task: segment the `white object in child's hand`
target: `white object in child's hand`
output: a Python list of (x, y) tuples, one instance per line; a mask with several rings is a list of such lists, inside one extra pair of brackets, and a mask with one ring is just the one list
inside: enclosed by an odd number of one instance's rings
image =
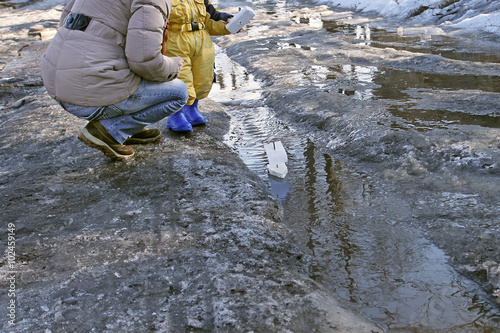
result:
[(226, 29), (232, 33), (232, 34), (236, 33), (255, 16), (255, 13), (250, 7), (246, 6), (234, 16), (226, 26)]

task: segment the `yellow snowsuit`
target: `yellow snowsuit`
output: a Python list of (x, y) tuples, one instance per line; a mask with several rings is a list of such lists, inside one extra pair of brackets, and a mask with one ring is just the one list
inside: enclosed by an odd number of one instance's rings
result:
[(213, 84), (213, 75), (215, 55), (211, 35), (225, 35), (231, 33), (225, 28), (226, 22), (212, 20), (206, 10), (204, 0), (172, 0), (172, 8), (169, 20), (168, 37), (166, 45), (166, 55), (170, 57), (180, 57), (185, 61), (178, 77), (188, 86), (189, 98), (186, 104), (191, 106), (196, 99), (202, 99), (208, 96)]

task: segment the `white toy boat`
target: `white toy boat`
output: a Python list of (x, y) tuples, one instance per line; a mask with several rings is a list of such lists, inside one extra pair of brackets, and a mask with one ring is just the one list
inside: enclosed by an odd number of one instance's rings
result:
[(267, 167), (268, 167), (269, 173), (274, 176), (280, 178), (285, 178), (288, 172), (286, 164), (287, 160), (288, 161), (286, 152), (280, 140), (276, 142), (272, 142), (264, 146), (269, 163)]

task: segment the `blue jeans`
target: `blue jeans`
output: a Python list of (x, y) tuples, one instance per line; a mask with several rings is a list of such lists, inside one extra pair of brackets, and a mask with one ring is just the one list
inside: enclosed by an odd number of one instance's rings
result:
[(116, 141), (121, 144), (127, 139), (148, 125), (156, 122), (180, 110), (186, 104), (188, 97), (187, 86), (183, 81), (176, 79), (166, 82), (154, 82), (143, 79), (139, 87), (136, 92), (126, 99), (112, 105), (97, 107), (84, 107), (62, 102), (60, 102), (61, 106), (66, 110), (77, 117), (91, 121), (98, 120), (107, 130)]

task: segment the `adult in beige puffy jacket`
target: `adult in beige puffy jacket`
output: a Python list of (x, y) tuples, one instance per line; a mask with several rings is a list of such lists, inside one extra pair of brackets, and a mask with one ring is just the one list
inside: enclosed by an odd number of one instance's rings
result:
[(184, 62), (181, 58), (164, 56), (161, 52), (163, 36), (171, 8), (171, 0), (70, 0), (61, 15), (59, 31), (49, 45), (42, 59), (42, 71), (44, 84), (49, 95), (56, 99), (62, 107), (74, 115), (90, 121), (79, 134), (79, 139), (89, 146), (99, 149), (112, 159), (126, 159), (134, 156), (133, 148), (127, 145), (153, 142), (160, 139), (162, 133), (157, 129), (148, 129), (144, 127), (158, 121), (177, 111), (186, 103), (188, 96), (186, 84), (177, 78)]

